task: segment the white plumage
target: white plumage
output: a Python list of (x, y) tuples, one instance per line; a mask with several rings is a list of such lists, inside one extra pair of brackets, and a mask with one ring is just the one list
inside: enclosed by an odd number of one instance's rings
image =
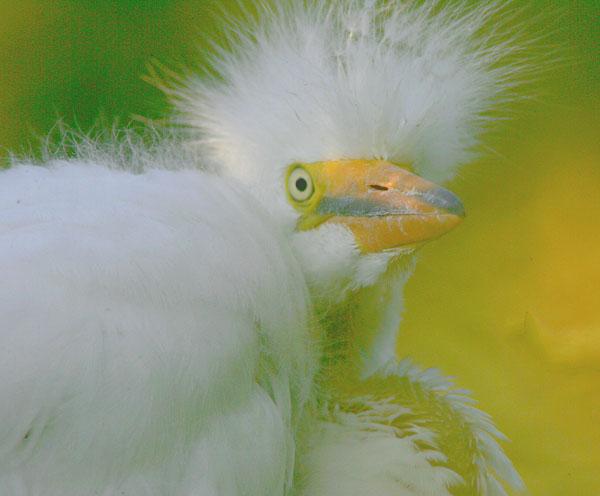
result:
[[(141, 176), (92, 164), (59, 161), (46, 167), (19, 166), (4, 173), (0, 182), (2, 218), (2, 320), (0, 432), (3, 475), (0, 479), (1, 494), (70, 495), (97, 494), (244, 494), (280, 494), (289, 470), (288, 452), (292, 406), (301, 401), (310, 380), (306, 295), (299, 267), (277, 231), (268, 228), (268, 218), (239, 187), (197, 171), (149, 171)], [(262, 353), (273, 357), (270, 371), (261, 360)], [(235, 453), (246, 460), (235, 463)]]
[[(459, 164), (468, 160), (488, 113), (506, 92), (514, 68), (501, 62), (513, 48), (481, 34), (482, 27), (497, 13), (494, 6), (443, 8), (435, 2), (416, 4), (348, 3), (330, 8), (319, 2), (264, 9), (254, 28), (231, 31), (232, 51), (223, 50), (213, 63), (219, 78), (200, 78), (162, 87), (176, 100), (180, 117), (192, 129), (185, 142), (168, 140), (146, 153), (140, 146), (81, 146), (77, 158), (51, 158), (43, 166), (18, 163), (0, 175), (0, 493), (7, 496), (284, 496), (391, 495), (505, 494), (497, 478), (519, 488), (521, 481), (493, 438), (500, 436), (486, 415), (471, 407), (468, 399), (437, 374), (394, 359), (403, 285), (410, 273), (413, 246), (366, 251), (358, 232), (344, 225), (348, 196), (338, 197), (321, 221), (307, 229), (298, 227), (307, 215), (285, 189), (291, 164), (361, 158), (366, 168), (387, 167), (376, 160), (411, 164), (418, 174), (436, 182), (451, 177)], [(402, 191), (372, 183), (359, 209), (366, 209), (390, 190), (431, 200), (437, 209), (459, 212), (453, 196), (441, 189)], [(459, 426), (463, 434), (457, 449), (449, 445), (443, 431)], [(348, 373), (345, 388), (335, 389), (341, 372)], [(355, 379), (356, 395), (347, 393)], [(369, 320), (359, 316), (371, 309)]]

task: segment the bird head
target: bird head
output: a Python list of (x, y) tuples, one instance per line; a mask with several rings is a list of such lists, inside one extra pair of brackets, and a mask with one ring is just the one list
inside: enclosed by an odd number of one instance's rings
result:
[(459, 199), (451, 192), (410, 172), (407, 167), (380, 160), (339, 160), (307, 164), (295, 163), (290, 166), (286, 174), (286, 186), (288, 201), (299, 213), (296, 229), (301, 232), (312, 230), (325, 223), (341, 225), (352, 234), (354, 244), (361, 253), (377, 253), (389, 250), (406, 250), (443, 234), (454, 227), (464, 215), (464, 209)]
[(257, 18), (233, 25), (227, 38), (229, 42), (212, 61), (213, 76), (194, 77), (177, 86), (162, 85), (175, 101), (180, 120), (193, 130), (208, 167), (237, 181), (255, 197), (290, 241), (316, 297), (342, 298), (349, 291), (376, 283), (394, 260), (406, 259), (421, 244), (445, 233), (458, 224), (465, 213), (459, 198), (439, 185), (453, 176), (458, 166), (470, 160), (480, 132), (498, 96), (508, 87), (512, 70), (500, 61), (510, 51), (507, 44), (481, 34), (481, 28), (494, 16), (494, 7), (480, 5), (459, 16), (457, 9), (435, 1), (398, 3), (383, 1), (312, 2), (282, 2), (269, 6), (263, 3)]
[(409, 166), (378, 159), (345, 159), (321, 162), (305, 163), (296, 162), (288, 166), (285, 176), (285, 187), (287, 200), (296, 213), (292, 239), (298, 255), (310, 280), (320, 289), (332, 290), (332, 283), (337, 283), (338, 296), (344, 293), (343, 289), (372, 284), (384, 272), (391, 261), (410, 255), (421, 245), (446, 233), (458, 224), (464, 215), (463, 204), (453, 193), (411, 172)]

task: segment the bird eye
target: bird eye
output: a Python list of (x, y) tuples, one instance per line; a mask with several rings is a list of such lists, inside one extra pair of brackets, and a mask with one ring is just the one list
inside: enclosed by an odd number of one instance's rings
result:
[(296, 201), (300, 202), (308, 200), (312, 196), (314, 189), (312, 179), (307, 171), (300, 167), (296, 167), (290, 174), (288, 180), (288, 190), (292, 198)]

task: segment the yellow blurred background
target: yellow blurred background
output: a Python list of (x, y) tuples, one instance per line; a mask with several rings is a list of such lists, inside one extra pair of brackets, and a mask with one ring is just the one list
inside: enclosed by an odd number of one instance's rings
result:
[[(466, 168), (450, 186), (461, 196), (468, 210), (468, 218), (459, 229), (424, 249), (415, 274), (408, 285), (406, 309), (398, 351), (427, 367), (436, 367), (455, 378), (458, 385), (472, 390), (483, 409), (489, 412), (512, 441), (505, 447), (526, 481), (531, 495), (600, 495), (600, 15), (599, 0), (513, 0), (514, 7), (528, 6), (523, 18), (533, 18), (531, 32), (542, 36), (537, 54), (556, 49), (557, 55), (543, 61), (544, 67), (522, 91), (529, 96), (489, 138), (488, 153), (479, 162)], [(154, 58), (172, 67), (201, 66), (209, 46), (207, 39), (219, 37), (220, 8), (231, 12), (236, 2), (211, 0), (21, 0), (0, 2), (0, 159), (11, 151), (36, 150), (38, 137), (46, 135), (59, 119), (85, 130), (98, 120), (127, 122), (135, 114), (158, 119), (168, 114), (168, 105), (161, 93), (141, 80), (148, 62)]]

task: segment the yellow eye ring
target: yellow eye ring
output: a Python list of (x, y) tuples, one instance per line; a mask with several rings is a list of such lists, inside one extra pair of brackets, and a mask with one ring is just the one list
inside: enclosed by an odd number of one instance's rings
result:
[(289, 175), (287, 183), (288, 191), (292, 199), (298, 202), (304, 202), (311, 198), (314, 192), (314, 187), (312, 179), (309, 173), (303, 167), (295, 167)]

